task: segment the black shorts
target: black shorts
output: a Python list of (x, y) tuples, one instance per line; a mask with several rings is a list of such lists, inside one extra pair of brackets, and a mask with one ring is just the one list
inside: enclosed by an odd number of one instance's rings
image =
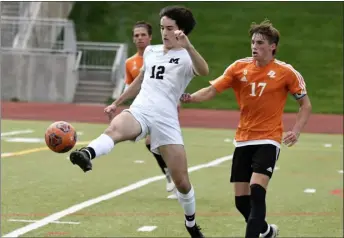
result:
[(250, 182), (251, 177), (253, 172), (266, 175), (271, 178), (272, 176), (276, 161), (278, 160), (280, 149), (274, 145), (270, 144), (262, 144), (260, 145), (249, 145), (240, 147), (236, 147), (234, 153), (232, 162), (231, 175), (230, 182)]

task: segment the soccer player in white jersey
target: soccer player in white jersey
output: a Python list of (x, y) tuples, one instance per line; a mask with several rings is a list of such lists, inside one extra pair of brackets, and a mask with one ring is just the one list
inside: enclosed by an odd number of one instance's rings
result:
[[(185, 7), (169, 6), (160, 10), (160, 25), (163, 44), (159, 45), (149, 46), (145, 49), (143, 66), (139, 75), (124, 93), (103, 111), (112, 119), (110, 124), (100, 136), (94, 140), (86, 147), (71, 153), (70, 158), (71, 162), (78, 165), (84, 172), (91, 170), (92, 166), (91, 160), (102, 155), (107, 154), (120, 142), (130, 140), (139, 141), (149, 133), (151, 137), (151, 151), (162, 155), (169, 169), (177, 190), (178, 199), (184, 210), (185, 218), (185, 226), (191, 237), (204, 237), (195, 221), (195, 196), (193, 187), (190, 182), (188, 174), (186, 154), (178, 118), (177, 105), (181, 96), (194, 75), (207, 75), (209, 71), (207, 63), (192, 45), (187, 36), (193, 29), (196, 23), (191, 11)], [(115, 110), (123, 102), (136, 96), (135, 100), (130, 107), (114, 117)]]

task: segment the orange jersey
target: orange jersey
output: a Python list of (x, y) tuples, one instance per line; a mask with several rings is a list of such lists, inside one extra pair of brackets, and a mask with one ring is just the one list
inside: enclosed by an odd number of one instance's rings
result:
[(210, 82), (219, 93), (229, 88), (233, 88), (240, 108), (240, 120), (235, 139), (238, 142), (246, 142), (260, 140), (271, 140), (280, 144), (282, 139), (283, 129), (282, 117), (288, 93), (290, 93), (298, 98), (306, 94), (306, 86), (301, 74), (290, 65), (276, 59), (272, 60), (269, 64), (263, 67), (256, 66), (254, 59), (250, 57), (238, 60), (231, 65), (225, 70), (224, 74), (215, 80)]
[(126, 60), (126, 78), (125, 80), (126, 84), (130, 85), (140, 73), (140, 70), (143, 65), (143, 56), (141, 56), (137, 53), (134, 55)]

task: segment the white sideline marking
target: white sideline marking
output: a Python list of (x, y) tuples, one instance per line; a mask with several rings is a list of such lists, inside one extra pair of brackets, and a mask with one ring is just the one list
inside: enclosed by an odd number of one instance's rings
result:
[(25, 129), (27, 130), (23, 130), (13, 131), (1, 133), (1, 137), (6, 136), (17, 135), (22, 134), (26, 134), (33, 133), (34, 131), (30, 129)]
[(26, 143), (45, 143), (45, 139), (41, 138), (31, 138), (15, 137), (9, 137), (11, 138), (7, 138), (3, 139), (7, 142)]
[(156, 229), (158, 227), (156, 226), (143, 226), (137, 229), (139, 230), (136, 231), (146, 232), (150, 232)]
[(135, 160), (134, 163), (145, 163), (145, 161), (141, 160)]
[[(31, 231), (44, 226), (54, 221), (56, 221), (68, 215), (76, 212), (85, 208), (109, 199), (113, 198), (142, 187), (156, 181), (162, 180), (166, 178), (164, 174), (160, 176), (157, 176), (145, 179), (132, 184), (122, 188), (116, 190), (109, 193), (86, 201), (75, 205), (68, 208), (59, 212), (52, 214), (44, 218), (33, 223), (20, 228), (13, 231), (9, 233), (4, 235), (3, 237), (17, 237)], [(233, 155), (222, 157), (205, 164), (201, 164), (196, 166), (190, 167), (188, 170), (190, 173), (204, 168), (217, 165), (224, 162), (232, 159)]]
[(339, 170), (338, 172), (342, 174), (343, 174), (343, 170)]
[(316, 191), (316, 189), (308, 188), (303, 191), (306, 193), (315, 193)]
[(224, 142), (231, 142), (232, 140), (228, 138), (224, 139)]
[(13, 153), (1, 153), (1, 157), (2, 157), (5, 156), (3, 157), (12, 156)]
[[(37, 222), (37, 220), (30, 220), (14, 219), (10, 219), (7, 221), (14, 222), (21, 222), (30, 223)], [(63, 224), (80, 224), (80, 222), (76, 222), (64, 221), (53, 221), (50, 223)]]
[(281, 169), (280, 168), (276, 166), (274, 169), (274, 171)]
[(332, 144), (324, 144), (324, 147), (328, 148), (332, 147)]

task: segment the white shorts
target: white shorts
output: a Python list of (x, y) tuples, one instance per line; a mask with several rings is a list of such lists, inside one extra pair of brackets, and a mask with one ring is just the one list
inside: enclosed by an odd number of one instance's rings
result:
[(141, 127), (141, 133), (137, 138), (136, 136), (135, 142), (145, 138), (150, 133), (150, 139), (151, 143), (150, 148), (153, 153), (160, 154), (159, 149), (160, 146), (171, 144), (175, 144), (184, 145), (181, 130), (178, 119), (176, 120), (169, 120), (165, 118), (149, 115), (141, 110), (137, 108), (124, 109), (123, 112), (127, 111), (132, 114), (135, 119), (140, 123)]

